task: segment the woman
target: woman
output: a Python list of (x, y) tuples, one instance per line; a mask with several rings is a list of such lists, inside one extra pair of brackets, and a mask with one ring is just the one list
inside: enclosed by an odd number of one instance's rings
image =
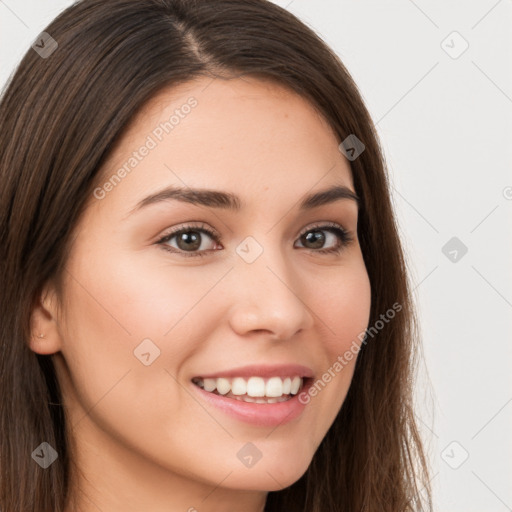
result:
[(353, 82), (341, 62), (311, 30), (286, 11), (264, 0), (84, 0), (67, 9), (49, 26), (25, 56), (4, 93), (0, 104), (1, 240), (2, 283), (0, 505), (4, 511), (174, 510), (203, 511), (403, 511), (431, 509), (427, 466), (414, 418), (411, 386), (416, 338), (407, 274), (390, 201), (383, 158), (371, 119)]

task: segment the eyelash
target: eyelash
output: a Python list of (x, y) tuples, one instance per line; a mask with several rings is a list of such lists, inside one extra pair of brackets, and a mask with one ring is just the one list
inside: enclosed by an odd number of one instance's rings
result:
[[(192, 231), (204, 233), (213, 239), (217, 243), (221, 243), (221, 238), (219, 234), (211, 230), (201, 223), (200, 225), (187, 224), (170, 232), (157, 241), (156, 244), (161, 246), (163, 249), (175, 254), (179, 254), (185, 257), (202, 257), (216, 250), (209, 250), (186, 252), (169, 247), (166, 243), (177, 235)], [(343, 248), (347, 246), (353, 241), (353, 237), (350, 232), (345, 229), (340, 225), (332, 222), (333, 223), (320, 223), (316, 225), (309, 226), (299, 234), (299, 239), (308, 232), (313, 231), (328, 231), (337, 235), (341, 241), (338, 247), (326, 249), (305, 249), (315, 253), (326, 254), (339, 254)]]

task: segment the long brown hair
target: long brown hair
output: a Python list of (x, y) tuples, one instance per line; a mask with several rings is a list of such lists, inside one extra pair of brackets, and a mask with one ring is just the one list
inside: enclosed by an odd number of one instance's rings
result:
[[(99, 170), (128, 124), (141, 107), (160, 90), (202, 76), (229, 78), (243, 74), (263, 77), (287, 87), (309, 100), (323, 115), (342, 142), (352, 133), (364, 143), (365, 151), (351, 163), (355, 191), (361, 199), (357, 233), (371, 284), (371, 327), (396, 303), (401, 310), (362, 345), (347, 398), (304, 475), (288, 488), (268, 493), (266, 512), (393, 512), (432, 509), (427, 462), (414, 418), (412, 386), (419, 345), (408, 274), (391, 204), (384, 157), (371, 119), (354, 82), (340, 60), (313, 31), (287, 11), (265, 0), (83, 0), (66, 9), (45, 30), (59, 45), (46, 59), (30, 48), (4, 90), (0, 104), (0, 320), (0, 508), (5, 512), (62, 512), (70, 494), (69, 479), (73, 457), (59, 385), (51, 357), (36, 354), (28, 347), (30, 311), (46, 280), (62, 277), (70, 245), (71, 233), (99, 181)], [(44, 441), (58, 452), (58, 460), (45, 470), (33, 462), (31, 452)]]

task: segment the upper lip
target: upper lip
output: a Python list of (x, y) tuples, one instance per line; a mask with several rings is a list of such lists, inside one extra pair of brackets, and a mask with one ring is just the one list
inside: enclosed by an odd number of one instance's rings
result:
[(282, 364), (280, 365), (251, 365), (225, 370), (220, 370), (213, 373), (196, 375), (199, 378), (218, 378), (249, 377), (256, 376), (264, 378), (275, 377), (293, 377), (297, 376), (305, 378), (314, 377), (313, 371), (309, 367), (297, 364)]

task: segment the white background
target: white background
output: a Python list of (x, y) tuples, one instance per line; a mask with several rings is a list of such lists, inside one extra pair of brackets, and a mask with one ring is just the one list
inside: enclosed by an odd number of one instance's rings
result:
[[(393, 183), (393, 196), (410, 265), (420, 313), (424, 347), (424, 363), (418, 386), (418, 418), (429, 449), (436, 512), (512, 512), (512, 388), (511, 384), (512, 254), (512, 193), (511, 154), (512, 94), (511, 41), (512, 1), (418, 1), (275, 0), (313, 28), (336, 51), (353, 76), (378, 127)], [(2, 86), (34, 39), (55, 16), (72, 2), (60, 0), (0, 0), (0, 82)], [(455, 236), (469, 249), (453, 263), (441, 250)], [(465, 40), (470, 46), (460, 55)]]

